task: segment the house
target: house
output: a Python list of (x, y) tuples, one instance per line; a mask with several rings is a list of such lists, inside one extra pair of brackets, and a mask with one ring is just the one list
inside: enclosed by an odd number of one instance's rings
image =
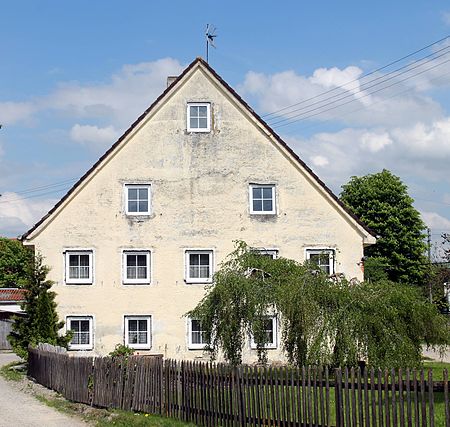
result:
[[(193, 359), (205, 357), (201, 325), (194, 319), (186, 319), (183, 315), (199, 302), (219, 265), (232, 250), (236, 239), (243, 240), (269, 256), (281, 256), (303, 261), (309, 258), (329, 273), (343, 273), (348, 277), (362, 279), (361, 261), (364, 247), (375, 242), (374, 236), (358, 219), (348, 212), (339, 200), (292, 150), (203, 59), (197, 58), (184, 70), (118, 140), (44, 217), (21, 238), (25, 245), (34, 245), (51, 268), (49, 278), (54, 281), (59, 314), (74, 333), (71, 348), (94, 354), (107, 354), (119, 343), (124, 343), (143, 353), (160, 353), (167, 357)], [(268, 320), (268, 333), (273, 337), (271, 358), (280, 358), (277, 318)], [(255, 354), (250, 340), (244, 355), (249, 362)]]
[(23, 312), (19, 304), (24, 301), (24, 290), (16, 288), (0, 288), (0, 350), (12, 349), (7, 337), (12, 330), (12, 325), (14, 322), (13, 318), (15, 315), (19, 315)]

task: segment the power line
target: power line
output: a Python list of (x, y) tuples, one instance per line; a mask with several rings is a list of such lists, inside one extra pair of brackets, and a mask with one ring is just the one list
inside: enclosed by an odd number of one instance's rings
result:
[[(287, 122), (277, 125), (278, 122), (272, 124), (272, 127), (280, 127), (284, 126), (316, 116), (351, 103), (366, 97), (387, 89), (405, 81), (408, 80), (447, 63), (450, 62), (450, 59), (449, 59), (427, 69), (413, 75), (400, 80), (389, 85), (374, 91), (361, 96), (357, 99), (351, 99), (351, 100), (319, 112), (295, 119), (294, 118), (302, 115), (306, 113), (294, 116)], [(325, 106), (331, 105), (332, 103), (325, 105), (319, 108), (327, 107)]]
[(362, 76), (346, 83), (341, 86), (330, 89), (322, 93), (312, 97), (306, 99), (299, 102), (267, 114), (260, 116), (263, 117), (267, 117), (276, 114), (285, 110), (304, 103), (317, 98), (345, 87), (352, 83), (356, 82), (362, 79), (378, 72), (404, 60), (415, 55), (420, 52), (425, 50), (448, 39), (450, 37), (449, 35), (411, 53), (404, 56), (381, 67), (362, 75)]
[[(360, 111), (361, 107), (353, 110), (338, 114), (333, 118), (327, 119), (322, 119), (320, 123), (314, 123), (307, 126), (302, 126), (301, 128), (302, 130), (314, 128), (320, 126), (325, 122), (329, 122), (335, 119), (335, 117), (343, 117)], [(411, 87), (404, 90), (395, 93), (389, 96), (384, 97), (384, 98), (374, 102), (370, 106), (372, 107), (383, 103), (390, 99), (394, 98), (394, 97), (402, 95), (408, 92), (410, 92), (415, 89)], [(440, 79), (449, 75), (450, 71), (445, 73), (441, 74), (434, 78), (429, 79), (430, 82), (434, 82)]]
[(48, 189), (54, 187), (66, 185), (71, 183), (77, 180), (77, 178), (71, 178), (73, 179), (68, 179), (64, 181), (49, 184), (37, 187), (33, 187), (26, 189), (18, 191), (10, 191), (16, 194), (25, 194), (37, 192)]
[(26, 197), (22, 197), (8, 200), (0, 200), (0, 204), (11, 203), (15, 202), (19, 202), (23, 200), (33, 198), (40, 197), (45, 195), (57, 193), (65, 191), (66, 191), (71, 187), (66, 187), (64, 188), (63, 188), (46, 192), (38, 194), (31, 195)]
[[(298, 116), (299, 115), (288, 116), (294, 113), (311, 107), (318, 104), (324, 103), (337, 97), (341, 97), (333, 101), (299, 114), (305, 114), (309, 112), (314, 111), (342, 100), (356, 95), (374, 87), (384, 83), (413, 70), (436, 60), (448, 54), (449, 45), (439, 51), (448, 50), (443, 54), (436, 56), (435, 53), (422, 58), (412, 63), (399, 68), (369, 81), (363, 84), (356, 91), (346, 91), (344, 94), (340, 93), (324, 99), (293, 110), (287, 113), (288, 117), (278, 120), (274, 118), (271, 124), (274, 125), (288, 120)], [(435, 57), (424, 61), (423, 60), (431, 56), (435, 56)], [(368, 86), (371, 83), (376, 81), (379, 82)], [(414, 64), (418, 65), (411, 67)]]

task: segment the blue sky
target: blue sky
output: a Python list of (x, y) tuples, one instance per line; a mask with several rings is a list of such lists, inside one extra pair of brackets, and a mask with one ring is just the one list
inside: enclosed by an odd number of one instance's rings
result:
[[(64, 194), (72, 181), (82, 175), (164, 88), (166, 75), (177, 74), (196, 57), (205, 55), (204, 29), (207, 22), (217, 26), (217, 49), (210, 52), (210, 64), (262, 115), (302, 101), (303, 120), (274, 128), (337, 194), (349, 177), (389, 169), (403, 179), (436, 240), (441, 232), (450, 231), (450, 61), (450, 39), (371, 76), (386, 79), (388, 73), (402, 66), (418, 64), (414, 71), (390, 80), (393, 86), (374, 94), (364, 87), (365, 74), (450, 34), (450, 3), (443, 1), (380, 1), (370, 3), (358, 1), (209, 2), (89, 1), (68, 2), (18, 1), (2, 3), (0, 34), (0, 122), (3, 126), (0, 133), (0, 235), (15, 236), (24, 232)], [(330, 90), (351, 102), (328, 111), (308, 98), (324, 96), (324, 103), (330, 102), (323, 93)], [(417, 60), (438, 51), (428, 64)], [(288, 117), (289, 109), (279, 119), (269, 116), (269, 124)], [(315, 115), (306, 119), (304, 113), (313, 109)]]

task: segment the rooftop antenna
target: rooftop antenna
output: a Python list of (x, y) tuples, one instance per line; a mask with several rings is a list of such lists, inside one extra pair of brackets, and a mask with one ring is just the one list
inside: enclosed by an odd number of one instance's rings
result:
[(212, 25), (207, 23), (205, 35), (206, 37), (206, 60), (208, 64), (209, 62), (209, 45), (210, 45), (215, 48), (214, 40), (217, 36), (217, 34), (215, 34), (216, 30), (216, 28)]

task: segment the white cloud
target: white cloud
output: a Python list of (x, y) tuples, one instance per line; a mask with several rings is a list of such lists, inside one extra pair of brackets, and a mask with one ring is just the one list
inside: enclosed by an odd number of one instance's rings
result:
[(165, 88), (166, 80), (169, 75), (176, 75), (180, 73), (183, 67), (176, 59), (166, 58), (151, 62), (147, 62), (136, 64), (124, 65), (120, 71), (112, 76), (109, 83), (87, 85), (76, 82), (61, 84), (57, 90), (41, 101), (41, 108), (62, 111), (72, 116), (92, 119), (97, 118), (108, 119), (114, 122), (116, 126), (124, 127), (130, 125), (154, 100)]
[(154, 100), (163, 90), (166, 84), (166, 78), (170, 75), (178, 75), (183, 68), (179, 61), (171, 58), (166, 58), (154, 61), (136, 64), (124, 65), (120, 71), (113, 75), (108, 83), (84, 84), (77, 82), (66, 82), (60, 83), (58, 88), (48, 95), (24, 102), (0, 102), (0, 116), (4, 124), (12, 124), (26, 121), (44, 111), (54, 111), (66, 114), (70, 117), (109, 120), (114, 123), (116, 127), (124, 128), (131, 124)]
[(392, 144), (392, 140), (387, 132), (385, 132), (378, 134), (369, 132), (365, 132), (361, 137), (361, 143), (362, 147), (367, 147), (370, 152), (374, 153), (378, 152), (382, 150), (387, 146)]
[(443, 230), (450, 230), (450, 220), (442, 216), (435, 212), (422, 212), (421, 214), (424, 221), (427, 225), (428, 227), (432, 229)]
[(101, 128), (96, 126), (75, 124), (72, 128), (70, 132), (70, 136), (72, 140), (78, 143), (89, 145), (100, 146), (112, 145), (116, 141), (120, 134), (121, 133), (112, 126)]
[(31, 102), (0, 102), (0, 117), (1, 121), (0, 124), (5, 125), (11, 125), (20, 122), (27, 122), (31, 118), (33, 114), (36, 110), (36, 106)]
[[(246, 76), (240, 90), (243, 94), (253, 98), (257, 105), (257, 110), (269, 113), (278, 112), (279, 117), (273, 116), (267, 117), (267, 121), (277, 129), (277, 120), (289, 118), (304, 123), (311, 121), (335, 120), (347, 125), (370, 126), (405, 126), (414, 121), (428, 122), (443, 116), (443, 111), (439, 104), (423, 92), (424, 88), (428, 89), (433, 86), (432, 77), (442, 73), (442, 69), (436, 69), (410, 81), (402, 82), (392, 87), (386, 87), (397, 80), (393, 80), (380, 85), (382, 74), (375, 74), (366, 79), (361, 79), (362, 70), (354, 65), (341, 69), (335, 67), (317, 69), (309, 76), (298, 74), (291, 70), (268, 75), (251, 71)], [(366, 90), (363, 84), (373, 80), (372, 88)], [(387, 89), (369, 95), (369, 92), (377, 90), (383, 87)], [(446, 64), (446, 71), (450, 70), (450, 64)]]
[(311, 161), (314, 166), (323, 167), (328, 165), (329, 163), (329, 161), (325, 156), (319, 155), (315, 156), (313, 156), (311, 157)]
[(45, 215), (56, 202), (56, 199), (35, 200), (25, 199), (16, 193), (10, 192), (4, 192), (0, 198), (0, 235), (4, 236), (13, 237), (23, 233), (38, 221), (41, 217)]
[(443, 21), (446, 25), (450, 26), (450, 12), (442, 12), (441, 16)]

